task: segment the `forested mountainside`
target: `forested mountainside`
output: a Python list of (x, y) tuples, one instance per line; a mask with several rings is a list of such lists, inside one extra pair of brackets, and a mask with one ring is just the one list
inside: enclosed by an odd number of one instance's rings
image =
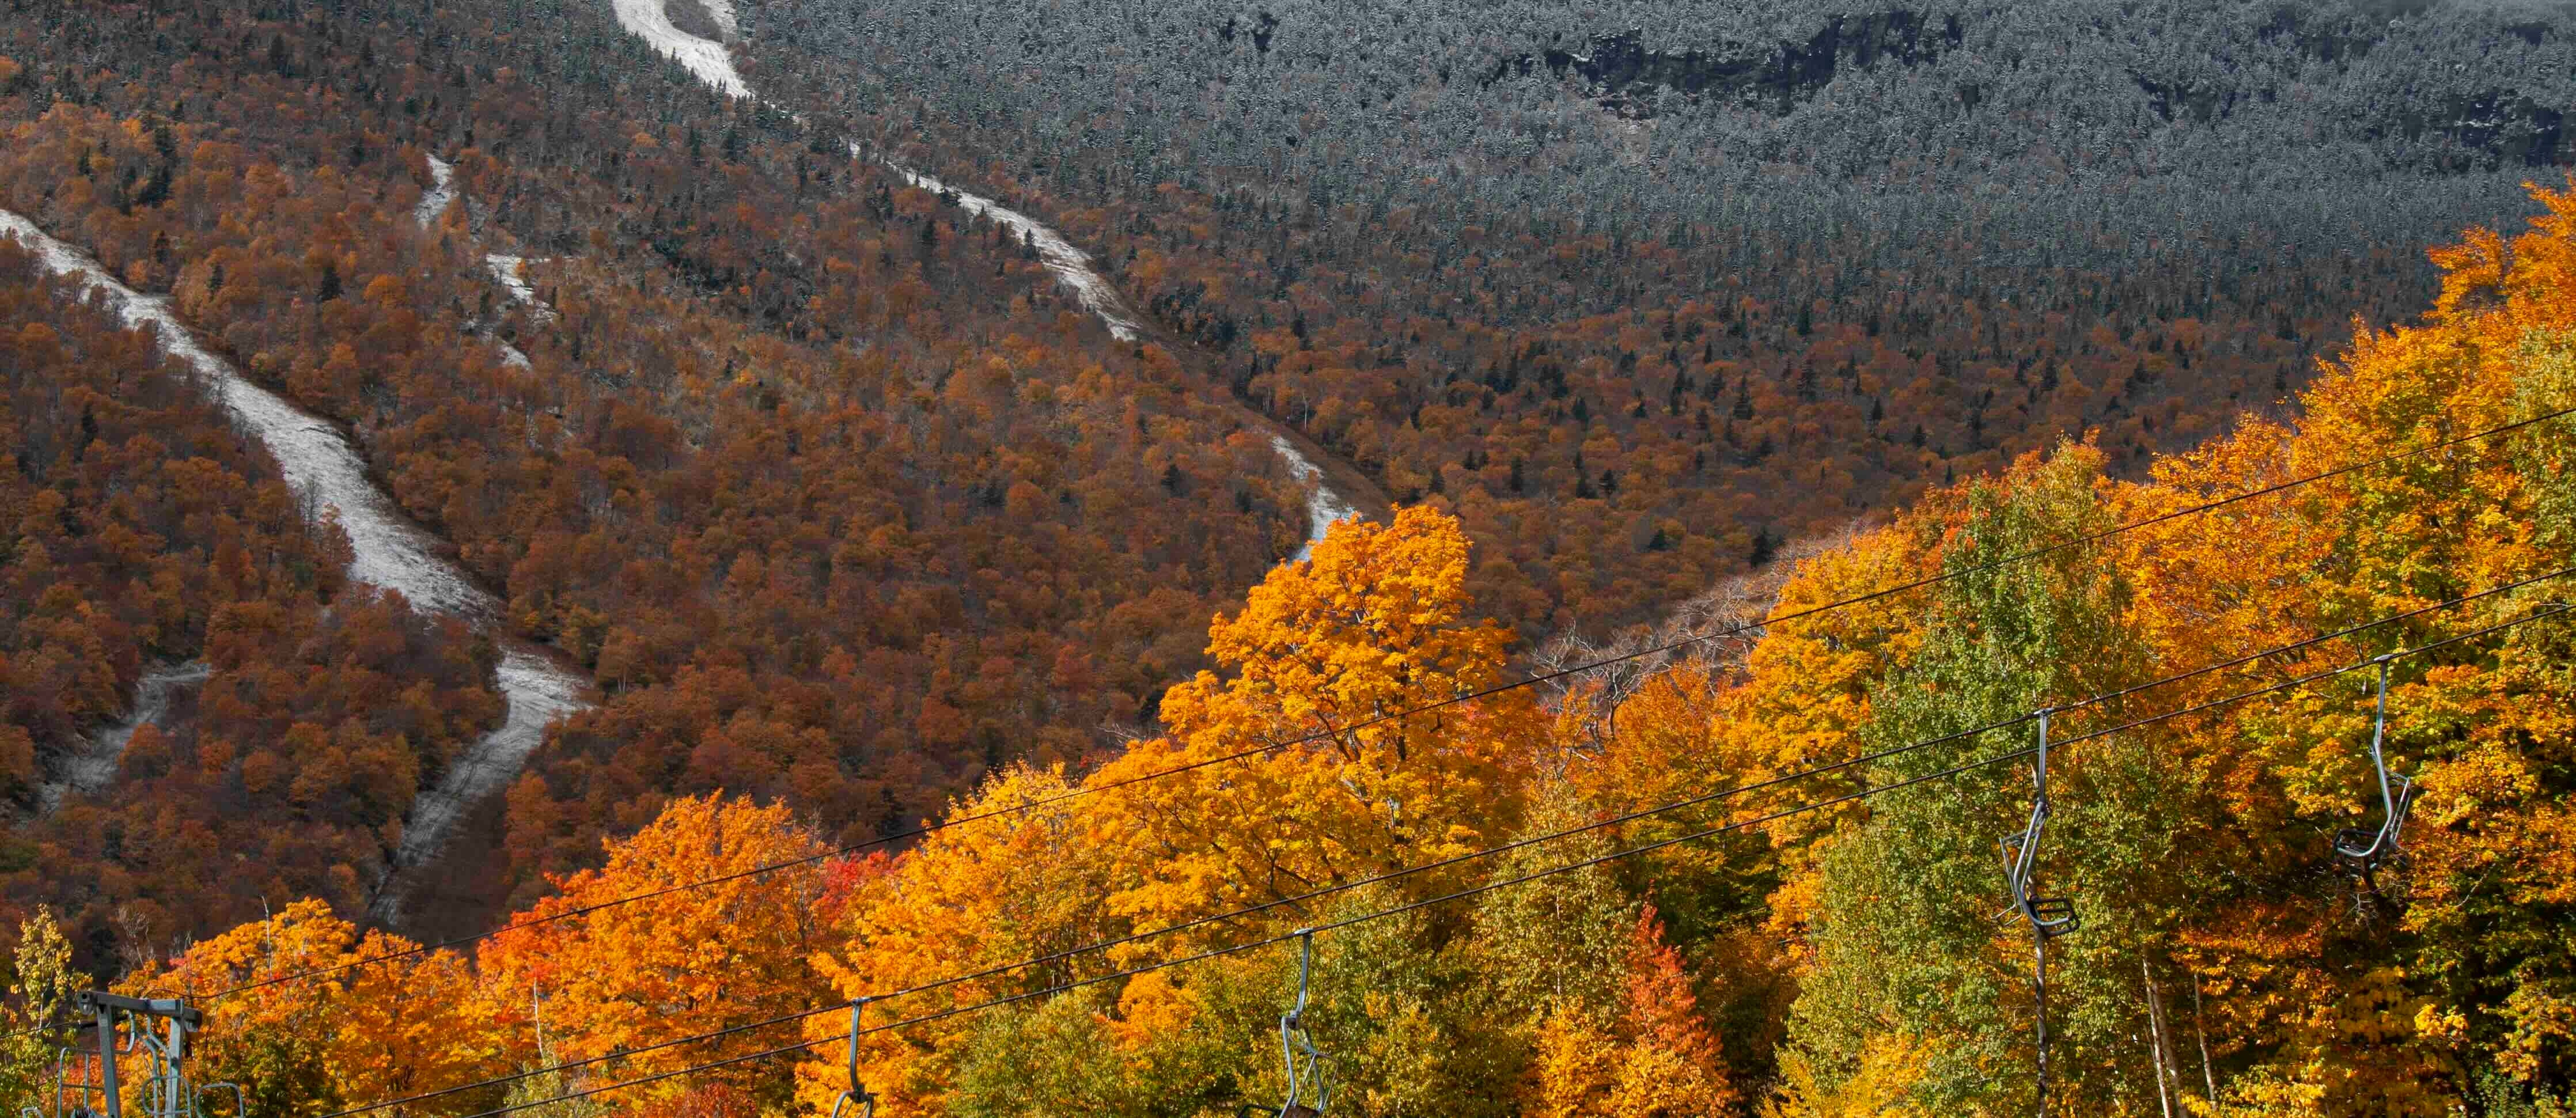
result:
[[(1212, 670), (1170, 690), (1158, 732), (1097, 769), (1009, 765), (903, 851), (843, 852), (786, 806), (735, 796), (682, 799), (466, 953), (367, 931), (305, 900), (124, 975), (122, 990), (190, 993), (208, 1010), (199, 1074), (248, 1084), (255, 1113), (762, 1115), (1219, 1115), (1296, 1099), (1338, 1115), (1838, 1116), (2031, 1113), (2045, 1067), (2053, 1114), (2534, 1118), (2566, 1113), (2576, 1081), (2569, 798), (2576, 769), (2576, 468), (2576, 193), (2542, 193), (2539, 228), (2510, 240), (2483, 231), (2437, 253), (2446, 275), (2428, 322), (2359, 337), (2277, 423), (2259, 418), (2122, 480), (2097, 446), (2075, 440), (1944, 488), (1797, 565), (1750, 650), (1669, 649), (1619, 693), (1581, 672), (1552, 697), (1512, 682), (1510, 631), (1478, 613), (1468, 591), (1475, 547), (1457, 519), (1426, 506), (1338, 526), (1306, 562), (1278, 565), (1207, 630)], [(1995, 840), (2020, 833), (2047, 919), (2076, 918), (2046, 945), (2047, 1048), (2032, 990), (2032, 926), (2007, 908)], [(23, 922), (12, 969), (35, 998), (0, 1011), (0, 1031), (42, 1018), (68, 950), (43, 911)], [(2380, 807), (2373, 747), (2419, 791), (2398, 821)], [(2337, 854), (2358, 835), (2395, 840), (2368, 861)]]
[(2514, 221), (2523, 178), (2576, 159), (2560, 119), (2576, 102), (2576, 23), (2563, 5), (2385, 5), (2231, 0), (1886, 6), (1740, 4), (1057, 3), (773, 0), (743, 8), (744, 47), (770, 84), (855, 118), (885, 150), (1055, 218), (1243, 398), (1377, 475), (1391, 497), (1453, 507), (1482, 547), (1476, 593), (1533, 638), (1560, 627), (1620, 625), (1796, 538), (2090, 429), (2122, 474), (2284, 397), (2362, 319), (2407, 319), (2432, 290), (2420, 249), (2463, 227)]
[[(349, 546), (334, 523), (310, 523), (264, 447), (242, 440), (185, 369), (113, 314), (87, 304), (77, 286), (45, 279), (27, 251), (0, 243), (0, 369), (10, 401), (5, 432), (15, 469), (0, 477), (0, 508), (9, 526), (0, 667), (0, 783), (22, 815), (8, 838), (6, 868), (15, 902), (45, 901), (67, 913), (100, 960), (114, 960), (118, 937), (137, 948), (213, 928), (257, 910), (264, 895), (311, 893), (350, 906), (365, 896), (352, 868), (370, 864), (380, 829), (398, 822), (420, 776), (451, 761), (473, 734), (498, 718), (491, 649), (455, 623), (417, 615), (400, 597), (344, 583)], [(149, 721), (119, 717), (157, 685), (166, 698)]]
[(749, 1117), (865, 1103), (894, 1115), (1217, 1114), (1309, 1104), (1337, 1115), (1811, 1115), (2009, 1113), (2117, 1114), (2541, 1116), (2576, 1106), (2576, 947), (2568, 942), (2576, 421), (2574, 16), (2497, 4), (2067, 3), (1946, 8), (1275, 5), (760, 0), (0, 0), (0, 1105), (44, 1094), (69, 990), (95, 982), (202, 1006), (192, 1076), (241, 1083), (251, 1113)]
[[(641, 826), (672, 796), (721, 788), (783, 798), (846, 841), (905, 827), (1009, 757), (1075, 759), (1100, 749), (1203, 661), (1190, 628), (1304, 540), (1306, 491), (1240, 409), (1185, 381), (1162, 349), (1113, 342), (1049, 283), (1033, 252), (775, 112), (715, 95), (620, 31), (605, 5), (499, 2), (419, 7), (14, 3), (0, 29), (0, 206), (90, 254), (249, 377), (348, 433), (395, 507), (437, 535), (499, 604), (481, 638), (540, 642), (598, 681), (600, 705), (569, 720), (472, 828), (483, 840), (445, 878), (473, 883), (447, 918), (470, 926), (511, 890), (596, 857), (596, 837)], [(10, 902), (68, 904), (89, 965), (186, 941), (297, 894), (362, 906), (383, 880), (416, 790), (439, 785), (454, 734), (482, 725), (491, 685), (382, 665), (391, 681), (307, 714), (272, 702), (273, 730), (182, 755), (221, 806), (158, 805), (137, 768), (36, 822), (41, 791), (120, 720), (150, 664), (214, 661), (206, 695), (233, 687), (202, 620), (259, 588), (163, 591), (199, 622), (138, 626), (115, 581), (89, 582), (65, 555), (7, 598), (11, 720), (28, 734), (8, 781)], [(211, 836), (130, 843), (121, 812), (220, 811), (255, 829), (347, 822), (357, 836), (309, 859), (280, 857), (210, 892)], [(342, 764), (395, 733), (417, 763), (371, 776), (365, 803), (308, 804), (275, 770)], [(65, 528), (124, 507), (28, 440), (11, 494), (57, 491)], [(163, 540), (175, 563), (273, 551), (248, 505)], [(408, 733), (402, 694), (416, 683), (478, 691), (437, 733)], [(345, 554), (320, 549), (299, 592), (309, 606), (339, 603)], [(4, 555), (23, 568), (29, 532), (51, 531), (13, 503)], [(453, 163), (452, 199), (422, 222), (434, 157)], [(13, 438), (39, 441), (68, 417), (15, 411)], [(526, 303), (485, 262), (490, 254), (525, 257)], [(61, 657), (89, 682), (67, 694), (40, 687)]]

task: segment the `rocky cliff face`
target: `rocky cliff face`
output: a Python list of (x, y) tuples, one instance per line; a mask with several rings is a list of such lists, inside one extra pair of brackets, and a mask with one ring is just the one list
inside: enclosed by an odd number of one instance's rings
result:
[[(2446, 140), (2438, 154), (2395, 159), (2434, 172), (2576, 165), (2576, 143), (2565, 130), (2566, 105), (2555, 89), (2524, 89), (2508, 71), (2480, 88), (2459, 89), (2467, 64), (2450, 65), (2439, 90), (2411, 80), (2417, 64), (2364, 65), (2375, 51), (2421, 31), (2384, 11), (2302, 9), (2284, 4), (2248, 35), (2241, 58), (2194, 49), (2148, 50), (2122, 68), (2146, 110), (2167, 125), (2224, 127), (2250, 106), (2272, 106), (2315, 85), (2341, 85), (2359, 96), (2360, 108), (2319, 107), (2332, 130), (2362, 142), (2405, 140), (2413, 153), (2426, 138)], [(2014, 81), (2026, 56), (2020, 45), (1973, 41), (1969, 31), (1980, 15), (1893, 9), (1829, 17), (1805, 39), (1732, 43), (1678, 50), (1656, 49), (1643, 28), (1594, 35), (1575, 46), (1554, 45), (1502, 59), (1485, 72), (1483, 84), (1543, 72), (1580, 83), (1606, 109), (1633, 120), (1655, 117), (1677, 95), (1693, 106), (1721, 105), (1775, 116), (1791, 114), (1840, 78), (1887, 68), (1921, 68), (1947, 60), (1952, 81), (1935, 86), (1973, 113), (1998, 84)], [(2524, 22), (2503, 28), (2523, 45), (2545, 48), (2565, 32), (2545, 22)]]
[(1963, 30), (1955, 15), (1933, 18), (1911, 11), (1897, 10), (1847, 17), (1834, 17), (1808, 39), (1767, 45), (1742, 44), (1673, 53), (1645, 48), (1641, 29), (1593, 36), (1580, 51), (1552, 47), (1501, 61), (1485, 79), (1488, 84), (1514, 72), (1526, 75), (1542, 65), (1561, 77), (1572, 73), (1592, 87), (1606, 106), (1632, 117), (1652, 116), (1655, 97), (1666, 89), (1696, 98), (1723, 98), (1786, 112), (1831, 82), (1843, 68), (1868, 69), (1884, 63), (1909, 66), (1935, 58), (1943, 48), (1959, 46)]
[[(2422, 94), (2412, 89), (2396, 90), (2380, 104), (2381, 112), (2350, 123), (2360, 135), (2373, 139), (2396, 137), (2415, 142), (2433, 134), (2449, 138), (2460, 150), (2430, 170), (2458, 172), (2516, 165), (2537, 167), (2576, 165), (2576, 146), (2570, 146), (2563, 127), (2567, 106), (2552, 105), (2519, 88), (2497, 87), (2469, 93)], [(2352, 74), (2355, 66), (2390, 41), (2392, 24), (2386, 11), (2356, 11), (2319, 14), (2284, 5), (2258, 31), (2257, 42), (2340, 78)], [(2131, 81), (2147, 96), (2149, 106), (2163, 121), (2208, 124), (2228, 121), (2246, 103), (2275, 104), (2283, 94), (2282, 83), (2244, 74), (2211, 79), (2182, 76), (2141, 67), (2129, 70)], [(2529, 22), (2507, 25), (2506, 30), (2532, 48), (2548, 45), (2554, 30), (2547, 23)]]

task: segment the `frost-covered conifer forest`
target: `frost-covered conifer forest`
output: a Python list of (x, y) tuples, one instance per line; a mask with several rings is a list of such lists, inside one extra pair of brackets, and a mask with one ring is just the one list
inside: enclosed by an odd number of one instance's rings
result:
[(1818, 1118), (1886, 1114), (2544, 1118), (2576, 1103), (2576, 135), (2576, 7), (2547, 0), (2057, 0), (2027, 4), (1269, 0), (0, 0), (0, 1106), (34, 1118), (995, 1116)]

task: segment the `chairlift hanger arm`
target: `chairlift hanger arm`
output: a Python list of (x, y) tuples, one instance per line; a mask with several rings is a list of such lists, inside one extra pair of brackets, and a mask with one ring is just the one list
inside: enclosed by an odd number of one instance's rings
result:
[(76, 1012), (93, 1012), (103, 1009), (118, 1011), (132, 1015), (173, 1019), (190, 1028), (201, 1028), (203, 1024), (202, 1012), (187, 1006), (179, 999), (140, 999), (99, 991), (83, 991), (75, 996)]
[(2370, 865), (2398, 849), (2398, 839), (2414, 790), (2413, 780), (2390, 772), (2385, 755), (2389, 674), (2395, 654), (2384, 654), (2371, 660), (2377, 669), (2375, 707), (2370, 753), (2383, 801), (2382, 823), (2375, 831), (2362, 828), (2346, 828), (2335, 837), (2334, 846), (2338, 854)]

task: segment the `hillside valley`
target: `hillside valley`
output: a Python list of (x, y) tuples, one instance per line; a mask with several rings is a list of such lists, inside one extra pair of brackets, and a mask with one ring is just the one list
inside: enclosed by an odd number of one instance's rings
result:
[[(0, 1105), (91, 1118), (100, 1068), (56, 1056), (126, 1039), (121, 1080), (196, 1084), (171, 1118), (1137, 1114), (1808, 1116), (1909, 1113), (2541, 1118), (2576, 1106), (2576, 915), (2566, 911), (2576, 575), (2576, 9), (2511, 1), (2089, 0), (1934, 6), (942, 0), (0, 0)], [(82, 989), (179, 1000), (201, 1014), (175, 1064), (136, 1038), (188, 1015), (145, 1000), (102, 1034)]]

